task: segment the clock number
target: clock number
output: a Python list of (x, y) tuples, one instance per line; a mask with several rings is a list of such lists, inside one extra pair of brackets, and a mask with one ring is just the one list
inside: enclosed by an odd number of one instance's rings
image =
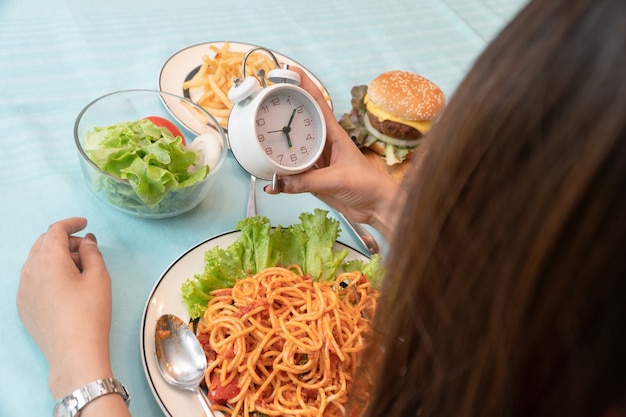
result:
[(265, 139), (263, 134), (259, 134), (257, 137), (258, 141), (260, 142), (264, 142)]
[(271, 147), (267, 147), (266, 149), (265, 147), (265, 153), (268, 155), (272, 155), (273, 153), (273, 151)]
[(278, 97), (273, 97), (271, 100), (271, 104), (274, 106), (276, 106), (280, 105), (280, 98)]
[(268, 105), (262, 105), (261, 108), (265, 114), (266, 113), (269, 112), (269, 108)]
[(301, 114), (301, 112), (302, 114), (304, 110), (304, 106), (302, 105), (298, 106), (296, 109), (297, 113)]
[(306, 126), (310, 126), (312, 123), (311, 119), (307, 118), (308, 119), (304, 119), (304, 125)]
[(306, 155), (308, 154), (308, 148), (305, 146), (301, 146), (300, 149), (301, 154)]
[(256, 122), (258, 126), (264, 126), (265, 124), (265, 119), (261, 117), (262, 118), (257, 119)]
[(314, 136), (313, 137), (310, 133), (308, 134), (307, 135), (305, 139), (308, 140), (313, 140), (315, 139)]
[(290, 159), (292, 162), (296, 162), (298, 159), (297, 155), (294, 153), (292, 154), (290, 154)]

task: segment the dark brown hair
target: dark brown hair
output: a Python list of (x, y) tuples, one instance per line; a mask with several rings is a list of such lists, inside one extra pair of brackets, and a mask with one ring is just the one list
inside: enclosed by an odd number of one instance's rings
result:
[(533, 0), (485, 50), (458, 89), (428, 139), (431, 143), (425, 161), (410, 179), (411, 193), (392, 245), (385, 284), (375, 322), (375, 343), (365, 352), (363, 373), (374, 383), (367, 416), (546, 416), (599, 416), (614, 404), (624, 404), (626, 389), (626, 75), (626, 4), (625, 0)]

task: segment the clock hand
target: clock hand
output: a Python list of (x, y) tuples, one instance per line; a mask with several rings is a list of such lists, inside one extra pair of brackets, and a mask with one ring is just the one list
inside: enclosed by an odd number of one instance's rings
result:
[(297, 108), (294, 108), (291, 115), (287, 125), (287, 127), (291, 127), (290, 126), (293, 120), (296, 113)]
[(283, 132), (286, 136), (288, 145), (291, 150), (292, 146), (292, 143), (289, 133), (291, 130), (292, 129), (288, 126), (283, 126), (282, 128), (278, 130), (268, 131), (267, 133)]
[(292, 143), (291, 139), (289, 135), (289, 133), (291, 130), (289, 126), (285, 126), (283, 129), (283, 131), (285, 134), (287, 139), (287, 143), (291, 151), (292, 147)]
[(289, 134), (291, 130), (290, 126), (293, 120), (297, 110), (298, 109), (294, 108), (289, 119), (288, 124), (284, 127), (283, 128), (283, 132), (285, 133), (287, 140), (289, 148), (292, 149), (292, 142), (290, 137)]

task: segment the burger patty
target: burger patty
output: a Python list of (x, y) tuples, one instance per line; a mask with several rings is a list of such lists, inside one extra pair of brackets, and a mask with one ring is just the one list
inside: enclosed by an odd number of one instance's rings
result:
[(368, 112), (366, 114), (373, 128), (385, 135), (400, 139), (418, 139), (423, 136), (420, 131), (410, 126), (401, 123), (388, 120), (380, 121), (377, 116), (376, 116)]

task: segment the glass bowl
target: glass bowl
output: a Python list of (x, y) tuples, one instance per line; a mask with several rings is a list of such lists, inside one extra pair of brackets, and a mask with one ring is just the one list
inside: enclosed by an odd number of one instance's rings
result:
[[(74, 126), (74, 136), (83, 174), (89, 188), (103, 201), (112, 207), (132, 215), (148, 218), (163, 218), (175, 216), (191, 210), (206, 198), (219, 173), (227, 154), (226, 137), (224, 131), (214, 117), (201, 107), (184, 98), (168, 93), (151, 90), (124, 90), (105, 95), (91, 102), (79, 113)], [(166, 139), (147, 140), (142, 133), (137, 137), (136, 132), (154, 132), (153, 127), (145, 127), (143, 119), (161, 120), (157, 125), (170, 122), (167, 131), (174, 133)], [(187, 145), (172, 144), (177, 133), (181, 133)], [(201, 162), (185, 168), (194, 157), (188, 155), (192, 150)], [(117, 147), (116, 143), (134, 143), (132, 150), (126, 149), (124, 144)], [(205, 169), (202, 165), (208, 165), (208, 174), (204, 177)], [(171, 114), (170, 109), (176, 109), (176, 117)], [(135, 121), (140, 121), (141, 128), (137, 127)], [(155, 153), (147, 158), (146, 153)], [(132, 128), (128, 127), (128, 122), (132, 123)], [(185, 120), (185, 125), (178, 121)], [(200, 169), (200, 173), (192, 173)]]

